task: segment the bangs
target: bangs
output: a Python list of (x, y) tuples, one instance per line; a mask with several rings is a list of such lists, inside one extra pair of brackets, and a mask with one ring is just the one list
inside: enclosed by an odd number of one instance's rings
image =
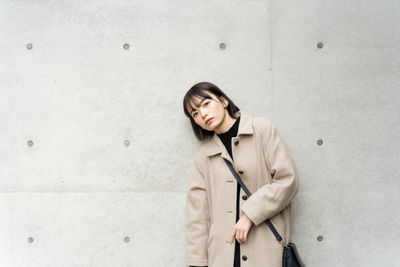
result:
[[(199, 107), (201, 102), (205, 99), (212, 99), (212, 97), (204, 91), (199, 91), (192, 94), (188, 94), (186, 98), (185, 99), (185, 105), (187, 108), (189, 114), (191, 114), (192, 110)], [(197, 102), (195, 102), (195, 99), (197, 99)], [(190, 109), (191, 108), (193, 109)]]

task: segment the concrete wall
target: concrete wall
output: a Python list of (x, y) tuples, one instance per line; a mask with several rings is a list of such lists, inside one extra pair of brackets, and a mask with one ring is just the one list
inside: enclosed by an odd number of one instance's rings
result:
[(215, 1), (182, 0), (138, 1), (21, 1), (1, 0), (0, 5), (0, 213), (0, 266), (101, 266), (184, 266), (184, 230), (185, 192), (193, 156), (201, 144), (196, 141), (181, 107), (183, 94), (197, 81), (210, 81), (222, 88), (240, 108), (255, 116), (270, 117), (289, 145), (300, 172), (301, 188), (292, 205), (292, 238), (308, 266), (395, 266), (400, 264), (395, 256), (400, 245), (400, 215), (398, 206), (400, 150), (399, 83), (399, 20), (400, 5), (398, 1), (355, 1), (266, 1), (247, 0)]

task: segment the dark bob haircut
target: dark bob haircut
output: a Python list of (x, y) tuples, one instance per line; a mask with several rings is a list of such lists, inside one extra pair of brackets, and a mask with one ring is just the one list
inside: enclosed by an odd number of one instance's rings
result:
[(221, 102), (223, 96), (228, 102), (227, 108), (229, 115), (233, 118), (235, 113), (240, 110), (226, 95), (222, 90), (215, 85), (209, 82), (201, 82), (192, 86), (189, 90), (185, 95), (183, 100), (183, 104), (184, 114), (191, 119), (190, 120), (195, 136), (201, 141), (211, 138), (214, 134), (214, 131), (209, 131), (204, 129), (195, 122), (188, 109), (189, 106), (196, 108), (192, 105), (195, 105), (193, 99), (196, 98), (200, 98), (201, 100), (206, 99), (212, 99), (206, 92), (210, 93), (216, 96)]

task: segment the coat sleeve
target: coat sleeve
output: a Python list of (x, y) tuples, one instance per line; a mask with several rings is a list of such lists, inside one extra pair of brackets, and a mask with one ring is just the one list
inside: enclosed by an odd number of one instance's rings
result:
[(264, 159), (273, 178), (271, 184), (267, 184), (262, 186), (247, 199), (246, 203), (242, 205), (242, 210), (250, 219), (253, 223), (257, 226), (278, 213), (288, 205), (298, 191), (298, 172), (295, 163), (290, 154), (290, 151), (287, 145), (280, 135), (275, 127), (269, 119), (264, 118), (266, 121), (266, 127), (264, 127), (263, 141)]
[(208, 204), (204, 181), (203, 170), (199, 162), (195, 159), (192, 166), (192, 173), (186, 197), (186, 264), (189, 266), (204, 266), (208, 265), (207, 245), (209, 229), (210, 224), (209, 219)]

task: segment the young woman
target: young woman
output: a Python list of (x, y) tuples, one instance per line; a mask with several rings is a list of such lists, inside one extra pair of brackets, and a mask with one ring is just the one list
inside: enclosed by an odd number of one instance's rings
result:
[[(282, 267), (283, 245), (278, 242), (265, 220), (270, 219), (286, 245), (290, 241), (290, 203), (298, 191), (298, 172), (287, 145), (277, 131), (270, 119), (262, 117), (253, 117), (242, 111), (214, 84), (207, 82), (202, 82), (193, 86), (184, 96), (183, 107), (185, 115), (189, 117), (195, 136), (204, 143), (194, 158), (186, 200), (186, 262), (187, 266), (234, 267)], [(224, 158), (230, 161), (251, 193), (248, 198), (225, 163)]]

